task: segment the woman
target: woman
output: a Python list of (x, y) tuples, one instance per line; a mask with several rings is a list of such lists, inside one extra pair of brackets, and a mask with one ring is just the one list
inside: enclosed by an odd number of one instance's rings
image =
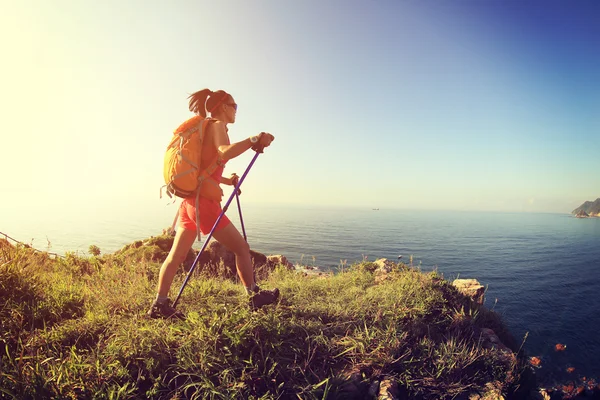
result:
[[(217, 167), (209, 179), (202, 184), (198, 209), (196, 209), (195, 196), (182, 201), (179, 211), (179, 226), (171, 249), (161, 268), (157, 288), (157, 296), (147, 315), (152, 318), (184, 318), (184, 314), (173, 308), (167, 296), (178, 267), (186, 257), (197, 236), (196, 213), (199, 213), (200, 230), (204, 235), (208, 234), (222, 211), (220, 203), (223, 193), (218, 184), (236, 185), (238, 181), (237, 175), (233, 174), (228, 178), (221, 176), (226, 162), (250, 149), (259, 150), (269, 146), (274, 139), (273, 135), (265, 133), (234, 143), (230, 143), (227, 124), (235, 122), (237, 105), (231, 95), (221, 90), (213, 92), (207, 88), (189, 96), (189, 110), (205, 118), (208, 112), (213, 119), (206, 127), (204, 143), (202, 149), (202, 167), (206, 167), (217, 162)], [(250, 297), (249, 303), (252, 310), (276, 302), (279, 296), (279, 290), (261, 290), (255, 283), (249, 245), (225, 214), (213, 232), (213, 237), (235, 254), (237, 272)]]

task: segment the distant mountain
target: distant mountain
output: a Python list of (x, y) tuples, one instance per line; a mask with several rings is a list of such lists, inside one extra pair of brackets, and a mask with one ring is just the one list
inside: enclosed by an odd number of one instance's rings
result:
[(579, 215), (583, 216), (583, 212), (589, 215), (589, 216), (593, 216), (600, 217), (600, 198), (599, 198), (594, 201), (585, 201), (582, 205), (571, 212), (571, 213), (575, 215)]

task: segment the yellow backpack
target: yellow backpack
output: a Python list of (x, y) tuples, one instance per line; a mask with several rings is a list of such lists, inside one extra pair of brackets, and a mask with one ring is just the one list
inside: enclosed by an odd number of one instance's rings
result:
[(209, 177), (217, 167), (216, 163), (211, 164), (208, 168), (200, 170), (202, 153), (202, 147), (207, 126), (212, 119), (196, 115), (183, 123), (175, 130), (172, 138), (167, 148), (164, 159), (164, 168), (163, 172), (166, 185), (161, 188), (161, 197), (162, 195), (162, 188), (166, 188), (167, 193), (171, 198), (173, 194), (178, 197), (185, 198), (197, 195), (203, 181)]

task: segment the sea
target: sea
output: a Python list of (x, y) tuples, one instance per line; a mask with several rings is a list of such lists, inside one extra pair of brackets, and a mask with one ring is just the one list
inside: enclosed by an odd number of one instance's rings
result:
[[(227, 215), (241, 231), (242, 222), (251, 248), (264, 254), (284, 254), (291, 262), (336, 271), (358, 261), (385, 258), (410, 262), (424, 271), (437, 270), (445, 279), (472, 278), (479, 280), (487, 288), (485, 306), (501, 314), (516, 340), (521, 343), (527, 354), (541, 358), (541, 367), (534, 370), (540, 382), (549, 386), (561, 382), (600, 379), (600, 298), (598, 294), (600, 270), (600, 218), (578, 219), (569, 214), (440, 211), (245, 204), (241, 214), (233, 201)], [(159, 234), (172, 223), (177, 206), (157, 208), (154, 212), (130, 212), (126, 215), (100, 212), (82, 215), (55, 215), (34, 219), (4, 217), (0, 224), (1, 232), (41, 250), (64, 254), (71, 251), (85, 256), (91, 244), (98, 246), (103, 253), (110, 253), (134, 241)], [(565, 351), (556, 351), (555, 344), (566, 345)]]

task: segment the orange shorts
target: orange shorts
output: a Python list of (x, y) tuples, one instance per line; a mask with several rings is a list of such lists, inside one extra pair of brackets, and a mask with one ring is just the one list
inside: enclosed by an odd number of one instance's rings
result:
[[(221, 207), (219, 202), (201, 197), (199, 199), (199, 207), (200, 231), (206, 236), (212, 229), (214, 224), (222, 211)], [(196, 223), (196, 215), (195, 198), (186, 198), (181, 203), (179, 211), (179, 226), (187, 230), (197, 230)], [(223, 216), (215, 229), (215, 232), (223, 228), (231, 222), (225, 214)]]

